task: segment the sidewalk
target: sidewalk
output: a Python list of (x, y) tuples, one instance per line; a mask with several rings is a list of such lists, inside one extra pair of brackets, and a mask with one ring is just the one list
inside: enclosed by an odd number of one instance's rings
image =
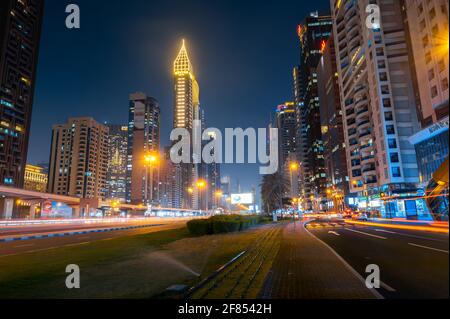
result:
[(303, 223), (297, 222), (295, 228), (293, 223), (286, 226), (283, 232), (283, 239), (279, 252), (265, 281), (260, 297), (266, 299), (372, 299), (381, 297), (376, 293), (366, 288), (362, 278), (357, 274), (338, 256), (323, 243), (306, 230)]

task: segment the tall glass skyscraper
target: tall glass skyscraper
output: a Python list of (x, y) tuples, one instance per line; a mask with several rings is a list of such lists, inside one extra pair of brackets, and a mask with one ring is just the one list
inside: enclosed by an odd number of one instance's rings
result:
[(128, 153), (127, 149), (128, 141), (128, 126), (120, 125), (108, 125), (109, 129), (108, 142), (108, 165), (106, 185), (106, 198), (117, 200), (124, 203), (126, 200), (126, 187), (127, 165), (127, 157)]
[(147, 154), (152, 152), (159, 153), (160, 145), (160, 109), (158, 101), (152, 97), (150, 97), (143, 93), (139, 92), (130, 95), (129, 115), (128, 136), (126, 199), (127, 203), (138, 204), (148, 204), (152, 202), (157, 195), (156, 190), (158, 186), (157, 178), (158, 174), (153, 174), (154, 170), (159, 168), (154, 166), (148, 167), (145, 159)]
[(320, 114), (320, 105), (318, 89), (317, 68), (327, 41), (331, 34), (332, 24), (331, 16), (327, 15), (320, 15), (316, 12), (312, 12), (305, 20), (303, 24), (299, 25), (298, 32), (301, 44), (301, 63), (298, 71), (301, 75), (294, 76), (294, 80), (298, 79), (301, 83), (294, 90), (302, 94), (301, 98), (296, 98), (296, 102), (301, 101), (297, 107), (300, 137), (300, 141), (301, 146), (298, 150), (299, 154), (298, 157), (302, 162), (303, 179), (308, 191), (304, 195), (307, 202), (307, 209), (324, 210), (327, 199), (326, 188), (327, 184), (324, 157), (324, 147), (322, 137)]
[(33, 100), (36, 76), (36, 68), (38, 60), (38, 53), (44, 2), (43, 0), (26, 1), (8, 0), (0, 0), (0, 7), (0, 185), (23, 187), (27, 153)]

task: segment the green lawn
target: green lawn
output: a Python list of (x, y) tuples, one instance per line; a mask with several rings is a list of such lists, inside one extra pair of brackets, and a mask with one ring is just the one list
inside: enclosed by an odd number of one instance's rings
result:
[[(83, 245), (59, 248), (38, 252), (0, 258), (0, 298), (151, 298), (159, 295), (168, 287), (174, 284), (192, 285), (201, 280), (193, 274), (199, 273), (203, 278), (245, 249), (256, 240), (264, 226), (242, 232), (198, 237), (191, 237), (187, 228), (161, 231), (90, 243)], [(65, 285), (66, 274), (65, 269), (68, 264), (77, 264), (81, 271), (81, 289), (67, 289)]]
[[(116, 266), (159, 248), (169, 243), (190, 236), (186, 228), (181, 228), (133, 236), (123, 237), (105, 241), (98, 241), (83, 245), (66, 247), (38, 252), (0, 258), (0, 298), (44, 298), (101, 297), (102, 290), (106, 297), (111, 296), (106, 289), (100, 289), (105, 286), (103, 282), (91, 283), (90, 279), (94, 277), (102, 277), (98, 270), (104, 269), (106, 274), (111, 266)], [(64, 270), (68, 264), (76, 264), (80, 266), (82, 286), (100, 286), (98, 296), (92, 289), (88, 289), (88, 293), (84, 295), (83, 289), (77, 290), (68, 290), (65, 286), (65, 279), (67, 275)], [(126, 273), (126, 268), (120, 270)], [(120, 271), (116, 273), (120, 275)]]

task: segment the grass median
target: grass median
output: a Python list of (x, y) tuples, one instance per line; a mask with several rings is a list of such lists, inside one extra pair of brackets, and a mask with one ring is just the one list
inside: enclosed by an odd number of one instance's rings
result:
[[(88, 243), (80, 245), (53, 249), (0, 258), (0, 298), (149, 298), (160, 295), (168, 286), (175, 284), (184, 284), (190, 286), (199, 280), (198, 275), (204, 277), (225, 263), (255, 241), (264, 227), (256, 227), (243, 232), (197, 237), (191, 237), (187, 227), (176, 229), (166, 230)], [(68, 264), (77, 264), (81, 271), (81, 289), (67, 289), (65, 285), (66, 274), (65, 269)]]

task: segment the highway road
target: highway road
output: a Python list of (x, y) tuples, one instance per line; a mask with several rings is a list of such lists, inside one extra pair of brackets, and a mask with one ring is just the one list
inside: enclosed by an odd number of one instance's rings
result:
[[(42, 236), (50, 234), (67, 234), (64, 236), (57, 236), (49, 238), (44, 238), (23, 240), (19, 240), (8, 242), (0, 242), (0, 258), (8, 256), (53, 249), (61, 247), (83, 245), (92, 242), (111, 239), (126, 236), (130, 236), (184, 227), (188, 219), (177, 218), (171, 219), (150, 218), (141, 220), (130, 220), (121, 222), (115, 221), (88, 223), (83, 223), (75, 222), (71, 224), (46, 224), (19, 226), (0, 226), (0, 239), (9, 238), (18, 238), (37, 235)], [(84, 232), (81, 234), (68, 235), (74, 232)], [(138, 227), (140, 228), (124, 229), (128, 227)], [(119, 228), (119, 230), (108, 230), (112, 228)], [(100, 230), (105, 230), (109, 231), (100, 232)]]
[(386, 299), (449, 298), (449, 235), (422, 231), (386, 228), (381, 225), (377, 226), (349, 225), (341, 221), (318, 221), (307, 224), (307, 230), (330, 247), (364, 278), (368, 277), (365, 271), (368, 265), (375, 264), (380, 267), (381, 288), (377, 291)]

